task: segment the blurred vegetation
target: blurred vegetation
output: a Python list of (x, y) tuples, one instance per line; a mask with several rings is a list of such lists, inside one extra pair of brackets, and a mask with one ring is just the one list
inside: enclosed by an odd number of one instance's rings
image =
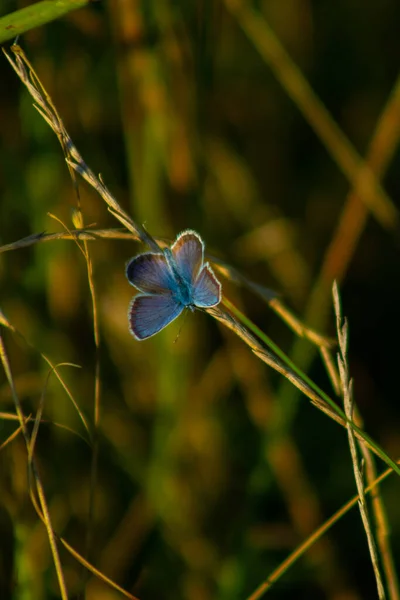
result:
[[(325, 334), (334, 335), (330, 288), (335, 277), (341, 284), (344, 311), (350, 322), (350, 366), (356, 402), (368, 432), (395, 458), (400, 455), (398, 377), (400, 277), (397, 208), (400, 185), (399, 122), (400, 4), (394, 0), (349, 1), (269, 0), (239, 3), (234, 0), (98, 2), (25, 34), (20, 42), (63, 118), (66, 128), (90, 167), (101, 176), (123, 207), (152, 234), (172, 239), (185, 227), (199, 231), (211, 253), (223, 258), (254, 280), (277, 290), (298, 315)], [(125, 261), (145, 248), (129, 241), (103, 239), (87, 243), (92, 263), (100, 332), (100, 403), (97, 476), (89, 558), (99, 569), (140, 599), (232, 600), (246, 598), (306, 538), (356, 492), (345, 431), (316, 410), (290, 384), (264, 366), (240, 340), (203, 313), (188, 314), (147, 342), (137, 343), (128, 332), (127, 311), (133, 290), (125, 279)], [(85, 260), (74, 241), (54, 241), (0, 254), (0, 309), (20, 334), (2, 329), (12, 372), (25, 415), (35, 415), (43, 396), (45, 406), (35, 451), (55, 530), (84, 556), (86, 551), (93, 448), (74, 405), (40, 354), (44, 353), (53, 364), (71, 362), (82, 368), (60, 367), (60, 374), (88, 422), (93, 426), (97, 352), (94, 343), (92, 303)], [(59, 143), (5, 59), (1, 58), (0, 246), (39, 232), (63, 231), (51, 212), (70, 229), (77, 200)], [(0, 449), (0, 598), (41, 600), (60, 597), (46, 532), (31, 505), (25, 443), (21, 434)], [(278, 599), (376, 599), (376, 588), (359, 513), (354, 508), (280, 578), (269, 594)], [(386, 191), (367, 189), (390, 203), (392, 220), (376, 219), (353, 189), (340, 164), (343, 148), (337, 158), (312, 125), (299, 101), (284, 83), (287, 63), (268, 58), (270, 27), (358, 155), (369, 158)], [(299, 339), (257, 298), (224, 281), (224, 293), (277, 342), (318, 384), (332, 394), (328, 378), (311, 344)], [(123, 597), (92, 576), (88, 580), (77, 561), (61, 548), (61, 560), (70, 597), (106, 600)], [(100, 198), (82, 182), (80, 190), (84, 224), (104, 228), (117, 226)], [(395, 558), (400, 552), (399, 482), (394, 475), (382, 484)], [(0, 412), (15, 413), (10, 387), (0, 370)], [(0, 445), (17, 429), (17, 421), (0, 420)], [(27, 3), (8, 0), (0, 6), (3, 15)], [(256, 35), (268, 45), (263, 53)]]

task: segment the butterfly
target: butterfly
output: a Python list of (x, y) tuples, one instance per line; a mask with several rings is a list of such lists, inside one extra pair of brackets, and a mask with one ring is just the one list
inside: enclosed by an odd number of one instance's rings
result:
[(156, 334), (175, 319), (187, 308), (191, 310), (216, 306), (221, 301), (221, 285), (208, 263), (204, 263), (204, 244), (200, 236), (194, 231), (189, 229), (180, 233), (170, 248), (165, 248), (162, 253), (143, 253), (130, 260), (126, 268), (126, 275), (130, 284), (140, 292), (131, 302), (128, 314), (130, 331), (137, 340), (143, 340)]

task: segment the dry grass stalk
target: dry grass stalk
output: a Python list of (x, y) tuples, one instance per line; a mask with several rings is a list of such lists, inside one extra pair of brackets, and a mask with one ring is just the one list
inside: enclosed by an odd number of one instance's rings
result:
[(378, 594), (380, 600), (385, 600), (386, 596), (379, 565), (379, 558), (370, 520), (368, 508), (365, 496), (365, 487), (357, 450), (355, 437), (353, 428), (351, 426), (353, 419), (354, 406), (353, 391), (353, 383), (349, 376), (347, 359), (348, 337), (348, 326), (347, 321), (342, 319), (340, 300), (338, 287), (335, 281), (333, 288), (333, 296), (336, 318), (339, 349), (337, 357), (345, 412), (348, 420), (346, 425), (348, 434), (349, 444), (355, 480), (359, 498), (358, 503), (363, 524), (366, 535), (377, 586)]

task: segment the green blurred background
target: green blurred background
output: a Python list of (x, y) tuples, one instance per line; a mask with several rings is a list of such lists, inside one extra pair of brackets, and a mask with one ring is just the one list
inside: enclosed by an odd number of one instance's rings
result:
[[(185, 227), (199, 231), (210, 252), (227, 260), (252, 279), (276, 290), (296, 314), (329, 335), (334, 335), (334, 319), (329, 312), (332, 277), (341, 279), (343, 306), (350, 323), (350, 364), (356, 400), (367, 430), (394, 458), (400, 455), (398, 371), (399, 356), (400, 248), (397, 235), (366, 214), (357, 198), (345, 232), (337, 232), (351, 186), (249, 37), (228, 0), (113, 0), (94, 4), (24, 35), (20, 41), (86, 162), (102, 178), (124, 208), (153, 234), (172, 239)], [(242, 342), (203, 313), (190, 314), (145, 343), (139, 343), (128, 333), (127, 310), (133, 292), (124, 275), (125, 261), (145, 248), (129, 241), (101, 240), (90, 243), (100, 323), (101, 405), (99, 453), (91, 559), (98, 568), (141, 599), (229, 600), (247, 598), (288, 554), (356, 492), (345, 432), (258, 360)], [(45, 388), (49, 368), (39, 355), (42, 351), (54, 363), (70, 361), (83, 367), (59, 369), (80, 408), (92, 424), (96, 365), (92, 309), (85, 262), (75, 242), (55, 241), (0, 254), (0, 309), (31, 346), (9, 331), (3, 332), (16, 385), (26, 415), (35, 413), (45, 389), (44, 422), (35, 448), (55, 529), (83, 555), (87, 527), (92, 451), (78, 414), (54, 375)], [(346, 1), (260, 0), (254, 3), (261, 27), (269, 23), (322, 102), (363, 157), (398, 75), (400, 59), (400, 4), (395, 0)], [(0, 59), (0, 246), (34, 233), (62, 230), (49, 211), (71, 228), (76, 196), (56, 137), (32, 106), (32, 101), (4, 58)], [(45, 531), (29, 500), (25, 447), (21, 435), (0, 452), (0, 597), (36, 600), (58, 598), (57, 583)], [(354, 509), (280, 579), (269, 594), (276, 599), (373, 599), (377, 595), (359, 511)], [(310, 344), (300, 342), (261, 300), (223, 280), (223, 291), (320, 385), (333, 395), (325, 371)], [(80, 187), (85, 224), (102, 228), (118, 226), (101, 199), (83, 183)], [(381, 488), (390, 521), (394, 557), (400, 553), (399, 483), (393, 475)], [(82, 569), (64, 549), (60, 552), (71, 599), (82, 593)], [(400, 154), (395, 151), (383, 181), (395, 205), (400, 191)], [(86, 582), (86, 598), (104, 600), (123, 597), (93, 578)], [(14, 412), (10, 390), (0, 372), (0, 411)], [(17, 428), (16, 422), (0, 420), (0, 444)], [(7, 14), (27, 3), (3, 0), (0, 13)], [(336, 239), (328, 262), (326, 251)]]

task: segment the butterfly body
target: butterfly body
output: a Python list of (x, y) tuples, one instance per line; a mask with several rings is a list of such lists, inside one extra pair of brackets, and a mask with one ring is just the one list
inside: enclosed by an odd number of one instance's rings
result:
[(194, 311), (195, 307), (191, 281), (186, 280), (184, 276), (180, 272), (178, 267), (174, 259), (172, 252), (170, 248), (166, 248), (164, 251), (167, 263), (171, 271), (176, 282), (176, 290), (172, 294), (176, 302)]
[(188, 308), (193, 311), (197, 308), (205, 308), (217, 305), (221, 299), (221, 286), (208, 263), (204, 263), (204, 245), (199, 235), (192, 230), (186, 230), (179, 235), (171, 248), (167, 248), (161, 253), (146, 253), (138, 255), (127, 264), (126, 274), (129, 282), (140, 292), (131, 303), (128, 315), (131, 332), (137, 340), (145, 339), (153, 335), (162, 329), (181, 314), (184, 309)]

